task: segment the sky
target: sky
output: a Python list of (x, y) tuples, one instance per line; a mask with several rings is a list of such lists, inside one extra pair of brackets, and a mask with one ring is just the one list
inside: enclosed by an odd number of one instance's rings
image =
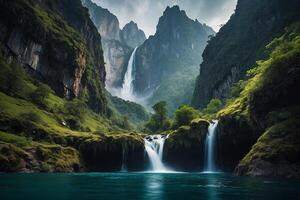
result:
[(179, 5), (181, 9), (186, 11), (187, 15), (192, 19), (198, 19), (199, 22), (208, 24), (210, 26), (217, 32), (220, 28), (220, 25), (225, 24), (233, 13), (236, 6), (237, 0), (92, 0), (103, 8), (107, 8), (111, 12), (118, 17), (120, 24), (121, 28), (126, 24), (132, 20), (137, 23), (140, 28), (144, 31), (147, 36), (155, 34), (157, 24), (160, 16), (162, 16), (163, 12), (167, 6)]

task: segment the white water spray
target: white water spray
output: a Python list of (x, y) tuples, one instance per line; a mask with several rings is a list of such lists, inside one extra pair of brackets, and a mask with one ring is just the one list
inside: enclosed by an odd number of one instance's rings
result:
[(168, 136), (162, 135), (150, 135), (152, 136), (148, 136), (144, 139), (145, 143), (145, 149), (150, 161), (151, 166), (151, 170), (157, 172), (165, 172), (169, 170), (164, 166), (164, 165), (162, 161), (163, 155), (163, 149), (165, 141), (166, 140)]
[(136, 99), (136, 97), (134, 95), (133, 80), (134, 82), (134, 73), (133, 73), (135, 61), (135, 55), (137, 48), (137, 46), (132, 53), (128, 63), (127, 70), (125, 74), (122, 87), (120, 93), (121, 98), (126, 99), (124, 100), (135, 101)]
[(215, 159), (216, 155), (216, 129), (219, 121), (215, 120), (209, 126), (205, 144), (205, 160), (206, 158), (205, 167), (205, 171), (209, 172), (213, 172), (216, 171)]

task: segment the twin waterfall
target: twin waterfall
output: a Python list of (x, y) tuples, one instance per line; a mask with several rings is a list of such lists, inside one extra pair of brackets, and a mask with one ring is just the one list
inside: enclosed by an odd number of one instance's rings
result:
[(214, 119), (213, 123), (210, 124), (208, 130), (208, 132), (205, 143), (205, 171), (208, 172), (215, 172), (216, 170), (216, 166), (215, 162), (216, 158), (216, 134), (215, 134), (218, 123), (218, 121)]
[[(164, 144), (166, 140), (168, 137), (168, 135), (149, 135), (144, 139), (145, 145), (145, 150), (149, 158), (151, 171), (156, 172), (166, 172), (170, 171), (163, 163), (163, 150)], [(204, 167), (204, 171), (209, 173), (214, 172), (217, 170), (215, 162), (216, 160), (216, 129), (218, 124), (218, 120), (215, 120), (209, 125), (205, 143), (205, 154), (204, 156), (205, 160)]]
[(162, 161), (163, 157), (163, 149), (165, 141), (168, 137), (167, 135), (152, 135), (148, 136), (144, 139), (145, 143), (145, 148), (147, 155), (148, 155), (151, 166), (151, 171), (158, 172), (165, 172), (169, 170), (164, 166), (164, 165)]

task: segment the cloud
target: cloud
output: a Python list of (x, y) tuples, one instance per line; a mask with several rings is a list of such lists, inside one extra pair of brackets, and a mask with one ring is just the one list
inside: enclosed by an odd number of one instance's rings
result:
[(109, 9), (111, 12), (117, 16), (120, 22), (120, 26), (123, 27), (127, 23), (132, 20), (136, 22), (139, 26), (146, 34), (147, 36), (152, 35), (155, 33), (157, 23), (160, 17), (167, 6), (179, 5), (181, 9), (185, 10), (188, 16), (193, 19), (197, 19), (201, 22), (209, 25), (214, 28), (215, 31), (219, 31), (220, 25), (226, 23), (234, 11), (237, 1), (238, 0), (92, 0), (96, 3), (102, 7)]

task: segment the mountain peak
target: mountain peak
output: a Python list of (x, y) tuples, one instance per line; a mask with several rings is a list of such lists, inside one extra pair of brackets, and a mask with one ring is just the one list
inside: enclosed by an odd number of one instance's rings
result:
[(138, 25), (134, 21), (130, 21), (130, 22), (126, 24), (122, 30), (122, 34), (123, 40), (127, 45), (133, 48), (134, 48), (142, 44), (146, 39), (145, 33), (140, 29), (139, 29)]
[(163, 16), (170, 16), (181, 15), (181, 14), (185, 16), (186, 16), (186, 12), (184, 10), (180, 10), (180, 7), (177, 5), (170, 7), (168, 5), (163, 14)]

